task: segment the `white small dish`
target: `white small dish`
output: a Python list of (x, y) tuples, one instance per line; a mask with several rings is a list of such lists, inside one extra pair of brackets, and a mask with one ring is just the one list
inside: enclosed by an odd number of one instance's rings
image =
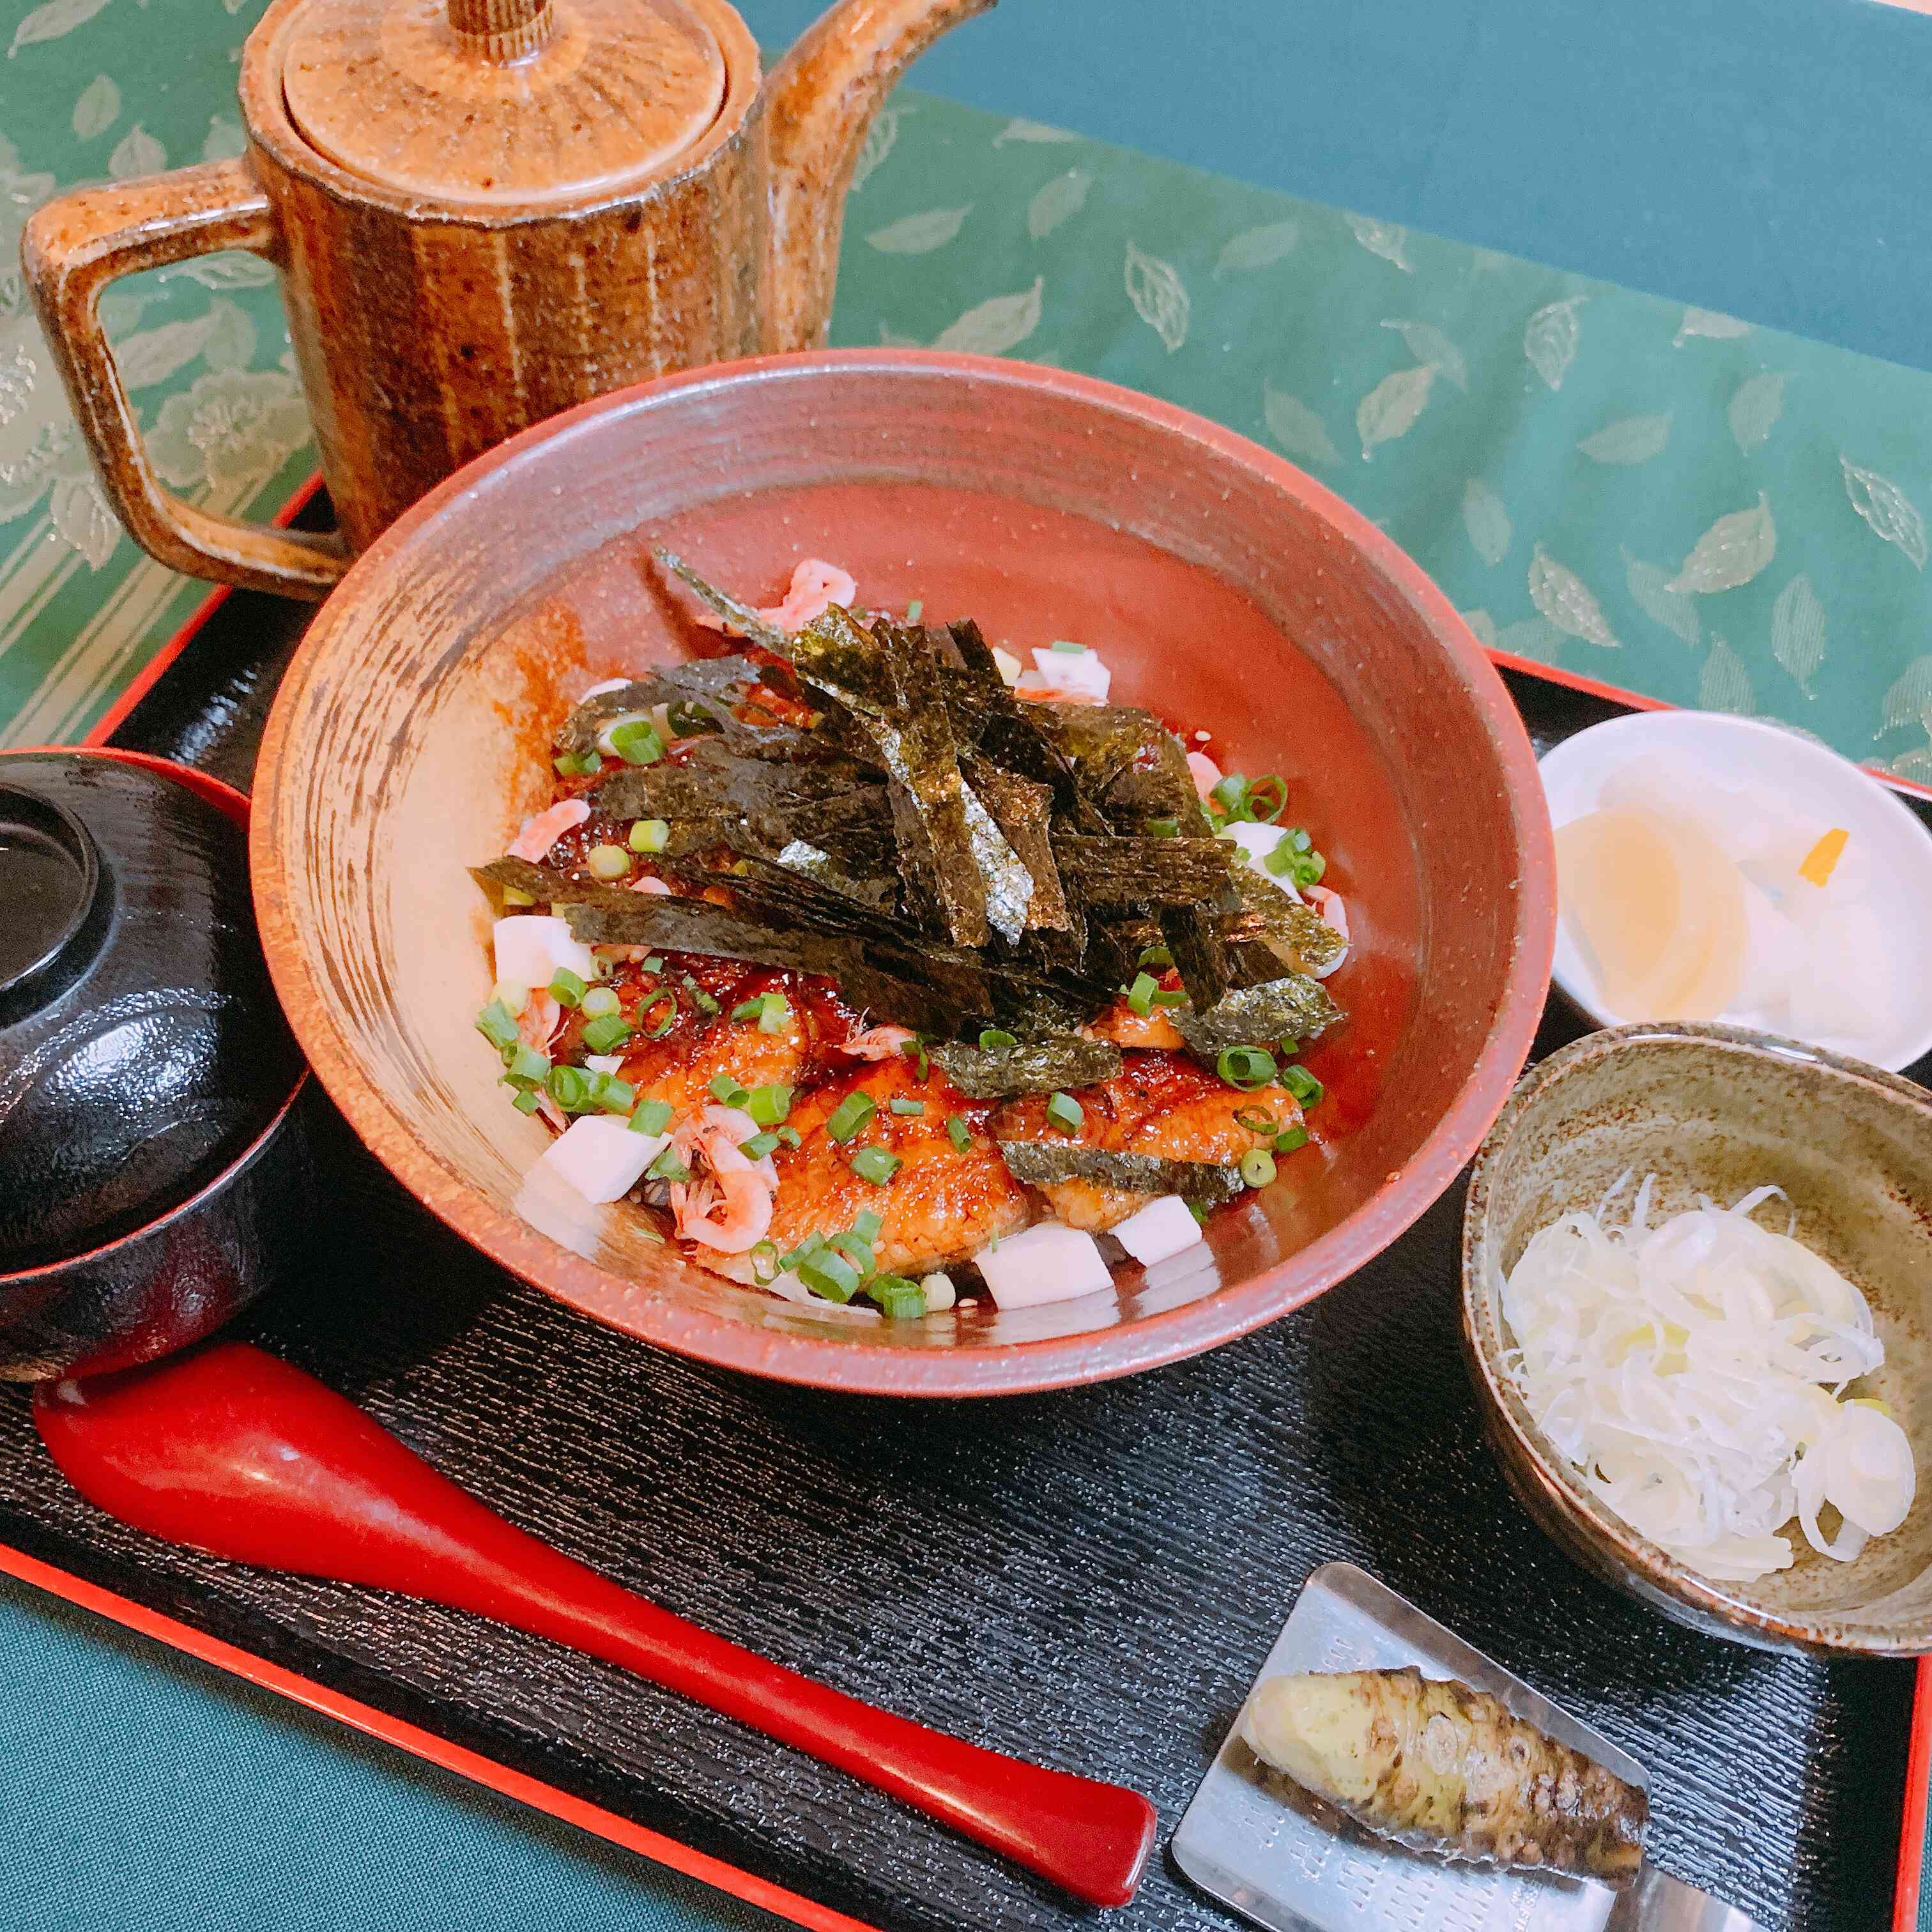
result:
[[(1932, 955), (1932, 835), (1900, 799), (1856, 766), (1824, 746), (1773, 723), (1720, 713), (1672, 710), (1635, 712), (1587, 728), (1550, 749), (1539, 764), (1552, 822), (1558, 828), (1596, 808), (1604, 780), (1635, 759), (1664, 755), (1694, 778), (1718, 785), (1770, 787), (1792, 813), (1847, 832), (1885, 884), (1870, 902), (1882, 924), (1897, 971), (1896, 1009), (1858, 1038), (1841, 1034), (1810, 1042), (1898, 1072), (1932, 1051), (1932, 980), (1922, 969)], [(1604, 1028), (1674, 1016), (1618, 1012), (1609, 1006), (1566, 917), (1559, 922), (1552, 971), (1556, 986), (1588, 1017)], [(1753, 1014), (1729, 1012), (1716, 1017), (1729, 1024), (1761, 1026)]]

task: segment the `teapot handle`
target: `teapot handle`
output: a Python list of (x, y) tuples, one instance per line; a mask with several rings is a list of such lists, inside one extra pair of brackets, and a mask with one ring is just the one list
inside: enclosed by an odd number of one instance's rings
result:
[(273, 259), (279, 250), (280, 235), (267, 196), (243, 160), (224, 159), (153, 177), (79, 189), (43, 205), (27, 223), (22, 258), (44, 329), (102, 483), (121, 518), (142, 548), (170, 568), (235, 585), (313, 600), (322, 597), (347, 569), (351, 558), (339, 537), (276, 529), (202, 509), (169, 491), (155, 472), (98, 316), (99, 292), (116, 278), (226, 249), (243, 249)]

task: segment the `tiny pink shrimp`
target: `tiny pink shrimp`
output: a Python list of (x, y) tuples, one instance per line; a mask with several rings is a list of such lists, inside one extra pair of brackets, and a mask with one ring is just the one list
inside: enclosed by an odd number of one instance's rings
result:
[(835, 604), (850, 607), (856, 596), (856, 580), (849, 572), (820, 559), (808, 558), (801, 562), (794, 571), (784, 599), (778, 606), (760, 608), (758, 615), (778, 628), (795, 634)]
[(911, 1030), (896, 1025), (881, 1024), (855, 1034), (837, 1046), (837, 1050), (864, 1061), (878, 1061), (892, 1059), (900, 1054), (905, 1046), (917, 1037)]
[(533, 862), (541, 862), (559, 837), (584, 822), (591, 815), (589, 803), (580, 799), (563, 800), (526, 819), (508, 848), (509, 856)]
[(776, 1168), (769, 1156), (755, 1161), (744, 1154), (740, 1143), (757, 1132), (756, 1124), (741, 1110), (708, 1106), (682, 1121), (673, 1135), (672, 1147), (688, 1168), (698, 1160), (709, 1172), (670, 1186), (670, 1202), (677, 1236), (726, 1253), (744, 1253), (764, 1237), (771, 1225), (776, 1186)]
[(1188, 752), (1186, 761), (1199, 797), (1205, 800), (1222, 780), (1223, 775), (1214, 761), (1203, 753), (1198, 752)]
[(532, 989), (517, 1022), (519, 1042), (541, 1052), (546, 1050), (560, 1022), (562, 1012), (559, 1001), (546, 990)]
[(537, 1112), (560, 1135), (567, 1130), (568, 1122), (560, 1108), (549, 1095), (539, 1090), (537, 1102)]
[(1069, 689), (1041, 682), (1030, 685), (1026, 680), (1039, 676), (1036, 673), (1025, 674), (1012, 693), (1016, 698), (1029, 701), (1099, 706), (1106, 701), (1091, 690)]
[[(783, 599), (776, 605), (758, 608), (757, 615), (767, 624), (795, 635), (834, 604), (850, 606), (856, 597), (856, 580), (848, 572), (821, 560), (808, 557), (796, 567)], [(737, 626), (707, 610), (698, 614), (697, 621), (709, 628), (738, 635)]]
[(1313, 977), (1326, 978), (1346, 961), (1350, 933), (1345, 902), (1340, 895), (1324, 886), (1316, 885), (1306, 888), (1306, 896), (1321, 917), (1346, 942), (1342, 950), (1324, 967), (1315, 970)]
[(639, 893), (672, 896), (672, 888), (662, 879), (654, 875), (645, 874), (639, 877), (632, 883), (629, 890)]

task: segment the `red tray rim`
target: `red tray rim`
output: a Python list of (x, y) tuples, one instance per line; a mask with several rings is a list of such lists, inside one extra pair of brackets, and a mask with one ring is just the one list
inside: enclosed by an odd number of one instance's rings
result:
[[(878, 1932), (866, 1924), (416, 1726), (0, 1543), (0, 1570), (378, 1739), (815, 1932)], [(1918, 1664), (1894, 1897), (1893, 1932), (1917, 1932), (1929, 1799), (1932, 1796), (1932, 1656)], [(212, 589), (84, 736), (84, 745), (104, 745), (232, 592), (224, 585)], [(1642, 710), (1676, 709), (1665, 701), (1504, 651), (1486, 652), (1498, 667)], [(319, 471), (299, 484), (272, 520), (284, 527), (318, 494), (323, 481)], [(1932, 800), (1932, 788), (1866, 766), (1868, 772), (1894, 790)]]

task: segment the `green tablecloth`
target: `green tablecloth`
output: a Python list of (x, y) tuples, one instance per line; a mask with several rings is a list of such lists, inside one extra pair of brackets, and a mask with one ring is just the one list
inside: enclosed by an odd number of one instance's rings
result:
[[(1772, 333), (1770, 323), (1908, 361), (1928, 358), (1920, 285), (1932, 245), (1932, 200), (1918, 186), (1932, 22), (1851, 0), (1539, 0), (1536, 5), (1376, 0), (1329, 13), (1244, 0), (1181, 10), (1159, 0), (1010, 0), (935, 52), (920, 79), (983, 111), (902, 96), (851, 206), (838, 339), (947, 340), (1084, 367), (1190, 404), (1278, 446), (1388, 524), (1507, 650), (1673, 698), (1768, 710), (1909, 776), (1932, 778), (1924, 517), (1932, 514), (1932, 392), (1924, 376)], [(0, 1585), (1, 1920), (49, 1932), (101, 1928), (634, 1928), (716, 1932), (755, 1915), (10, 1584)], [(8, 266), (19, 220), (55, 184), (233, 150), (232, 56), (257, 0), (17, 0), (0, 29), (0, 736), (10, 742), (79, 735), (202, 593), (139, 560), (93, 494)], [(271, 289), (226, 261), (123, 285), (110, 310), (157, 454), (176, 488), (232, 506), (274, 502), (310, 466)], [(1673, 296), (1658, 302), (1432, 237), (1430, 228)], [(758, 0), (745, 9), (761, 35), (781, 41), (814, 10), (814, 0)], [(1057, 122), (1261, 184), (1244, 187), (1050, 132)], [(1290, 187), (1377, 218), (1286, 199)]]

